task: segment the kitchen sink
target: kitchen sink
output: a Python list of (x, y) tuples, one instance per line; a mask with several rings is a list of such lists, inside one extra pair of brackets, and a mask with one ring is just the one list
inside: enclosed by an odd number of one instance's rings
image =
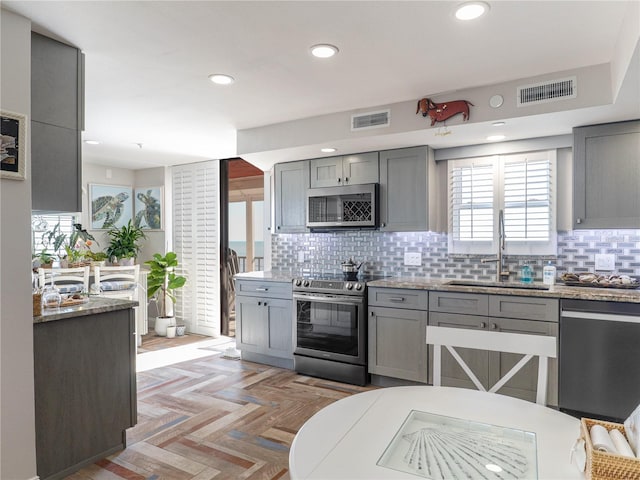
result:
[(536, 283), (527, 284), (519, 282), (501, 282), (477, 280), (452, 280), (445, 283), (446, 285), (459, 286), (469, 286), (493, 288), (503, 288), (537, 290), (548, 290), (549, 286), (544, 284)]

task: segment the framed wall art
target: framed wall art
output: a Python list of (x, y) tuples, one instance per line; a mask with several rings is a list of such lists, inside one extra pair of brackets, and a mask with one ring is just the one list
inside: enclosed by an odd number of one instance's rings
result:
[(132, 218), (133, 209), (132, 186), (125, 186), (90, 184), (89, 211), (90, 209), (90, 225), (92, 230), (106, 230), (115, 227), (119, 228), (127, 224)]
[(161, 230), (163, 227), (163, 187), (159, 186), (153, 187), (136, 187), (134, 191), (134, 224), (142, 228), (156, 230)]
[(5, 178), (17, 180), (25, 180), (26, 146), (26, 118), (24, 115), (2, 110), (0, 113), (0, 178)]

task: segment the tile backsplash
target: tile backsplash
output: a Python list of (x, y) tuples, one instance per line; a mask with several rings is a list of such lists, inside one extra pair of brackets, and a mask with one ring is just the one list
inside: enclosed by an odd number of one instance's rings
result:
[[(437, 278), (454, 278), (484, 280), (494, 279), (496, 274), (495, 263), (482, 264), (479, 259), (486, 256), (468, 255), (449, 256), (447, 234), (430, 232), (398, 232), (392, 233), (368, 230), (323, 233), (279, 234), (272, 236), (272, 270), (291, 271), (295, 274), (314, 273), (341, 273), (341, 263), (351, 257), (358, 262), (365, 262), (361, 270), (374, 274), (383, 274), (395, 276), (415, 276)], [(516, 279), (521, 266), (526, 263), (533, 267), (536, 279), (541, 280), (543, 266), (550, 260), (557, 268), (558, 276), (565, 272), (593, 272), (595, 268), (595, 253), (615, 254), (615, 273), (640, 276), (640, 230), (577, 230), (558, 232), (557, 256), (505, 256), (505, 266), (512, 272), (512, 279)], [(422, 253), (422, 266), (404, 266), (404, 251)], [(304, 262), (298, 261), (303, 253)]]

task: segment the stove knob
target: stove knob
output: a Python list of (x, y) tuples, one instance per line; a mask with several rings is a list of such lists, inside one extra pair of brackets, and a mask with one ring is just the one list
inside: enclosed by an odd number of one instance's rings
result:
[(301, 286), (302, 282), (302, 280), (300, 279), (296, 279), (294, 282), (295, 286), (297, 287)]
[(361, 289), (362, 291), (363, 285), (359, 283), (358, 283), (355, 286), (356, 290), (360, 291)]
[(352, 290), (353, 288), (353, 284), (351, 283), (347, 283), (345, 286), (347, 290)]
[(303, 283), (304, 288), (305, 287), (309, 287), (310, 286), (310, 282), (307, 280), (306, 279)]

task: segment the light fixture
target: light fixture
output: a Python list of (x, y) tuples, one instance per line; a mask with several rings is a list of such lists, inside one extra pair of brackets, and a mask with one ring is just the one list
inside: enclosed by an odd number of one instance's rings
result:
[(475, 19), (483, 15), (490, 9), (489, 4), (481, 1), (473, 1), (464, 3), (458, 6), (455, 12), (456, 18), (460, 20), (470, 20)]
[(505, 135), (501, 135), (491, 135), (485, 138), (489, 141), (500, 141), (505, 139), (506, 138)]
[(321, 58), (329, 58), (333, 56), (338, 53), (339, 49), (335, 46), (330, 44), (317, 44), (310, 48), (311, 53), (316, 57)]
[(332, 147), (327, 147), (329, 148), (321, 148), (321, 150), (320, 151), (324, 153), (331, 153), (336, 152), (337, 149)]
[(211, 74), (208, 78), (214, 83), (220, 85), (229, 85), (233, 83), (234, 83), (235, 79), (231, 76), (226, 74)]
[(497, 121), (492, 123), (492, 126), (497, 127), (506, 125), (506, 122), (504, 121)]
[(485, 468), (490, 471), (496, 473), (502, 472), (503, 470), (501, 467), (495, 464), (488, 464), (484, 466), (486, 467)]
[(97, 145), (101, 143), (100, 141), (94, 140), (85, 140), (85, 143), (91, 145)]

